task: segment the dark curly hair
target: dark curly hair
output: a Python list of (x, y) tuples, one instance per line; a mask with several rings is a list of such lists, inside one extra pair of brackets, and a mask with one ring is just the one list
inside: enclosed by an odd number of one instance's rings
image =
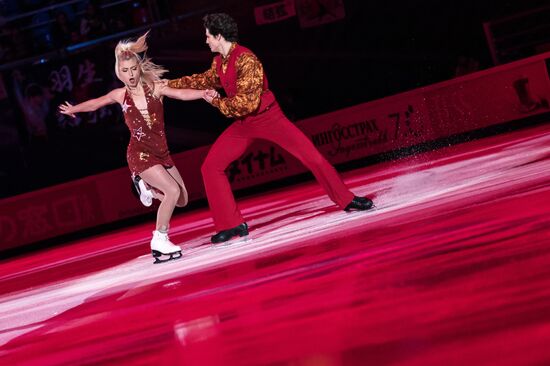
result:
[(203, 17), (203, 23), (205, 28), (214, 36), (221, 34), (227, 41), (232, 42), (238, 42), (238, 27), (236, 21), (232, 17), (225, 13), (213, 13), (207, 15)]

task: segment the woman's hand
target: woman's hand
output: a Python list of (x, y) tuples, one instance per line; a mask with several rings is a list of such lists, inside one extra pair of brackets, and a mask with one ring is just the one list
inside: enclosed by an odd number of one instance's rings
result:
[(65, 104), (61, 104), (59, 107), (59, 112), (63, 114), (68, 115), (74, 118), (76, 117), (74, 110), (74, 106), (68, 102), (66, 100)]
[(156, 91), (161, 95), (163, 95), (163, 92), (169, 87), (168, 84), (168, 80), (164, 79), (162, 79), (158, 81), (155, 81), (154, 86), (155, 84), (155, 91)]
[(206, 90), (204, 90), (203, 97), (208, 103), (212, 104), (212, 100), (215, 98), (219, 98), (220, 96), (220, 95), (216, 90), (208, 89)]

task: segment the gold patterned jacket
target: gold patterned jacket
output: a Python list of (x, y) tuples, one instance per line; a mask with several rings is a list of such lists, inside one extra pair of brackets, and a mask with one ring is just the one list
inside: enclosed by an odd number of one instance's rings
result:
[[(259, 108), (262, 95), (266, 90), (266, 83), (262, 64), (254, 54), (245, 48), (233, 43), (227, 56), (226, 57), (218, 56), (214, 58), (210, 68), (206, 72), (183, 77), (169, 81), (168, 85), (173, 88), (210, 89), (218, 89), (222, 88), (226, 91), (227, 97), (219, 98), (215, 98), (212, 103), (216, 107), (227, 117), (239, 118), (251, 114)], [(235, 76), (235, 85), (226, 84), (222, 85), (222, 79), (219, 74), (228, 72), (228, 69), (234, 68)], [(235, 49), (239, 47), (238, 55), (235, 56)], [(234, 83), (231, 79), (229, 83)], [(221, 62), (221, 66), (217, 64)]]

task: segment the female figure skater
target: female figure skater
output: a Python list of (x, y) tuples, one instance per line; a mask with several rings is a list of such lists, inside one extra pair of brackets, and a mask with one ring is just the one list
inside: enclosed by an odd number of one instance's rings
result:
[(109, 104), (120, 103), (125, 121), (131, 134), (130, 141), (127, 150), (127, 158), (128, 164), (144, 205), (149, 206), (153, 197), (161, 201), (157, 214), (156, 228), (150, 243), (151, 250), (156, 264), (181, 257), (181, 248), (170, 241), (168, 236), (169, 224), (175, 206), (182, 207), (188, 203), (188, 195), (183, 181), (169, 154), (164, 128), (164, 120), (162, 100), (163, 96), (184, 100), (195, 100), (205, 97), (205, 90), (174, 89), (159, 83), (160, 78), (167, 70), (153, 63), (144, 53), (148, 48), (146, 41), (147, 32), (134, 42), (121, 40), (115, 48), (115, 74), (126, 86), (114, 90), (101, 97), (75, 105), (66, 102), (59, 107), (59, 112), (74, 117), (76, 113), (94, 111)]

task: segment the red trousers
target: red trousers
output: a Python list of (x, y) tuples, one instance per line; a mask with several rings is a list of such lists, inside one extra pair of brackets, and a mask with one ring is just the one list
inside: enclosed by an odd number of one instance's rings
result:
[(231, 163), (242, 155), (255, 139), (263, 139), (276, 143), (301, 161), (312, 173), (325, 190), (332, 201), (343, 209), (352, 201), (354, 195), (345, 185), (336, 171), (319, 152), (308, 138), (293, 124), (285, 116), (276, 102), (270, 109), (258, 115), (236, 121), (225, 130), (212, 146), (202, 165), (201, 170), (207, 197), (215, 225), (216, 231), (226, 230), (245, 222), (236, 204), (225, 170)]

